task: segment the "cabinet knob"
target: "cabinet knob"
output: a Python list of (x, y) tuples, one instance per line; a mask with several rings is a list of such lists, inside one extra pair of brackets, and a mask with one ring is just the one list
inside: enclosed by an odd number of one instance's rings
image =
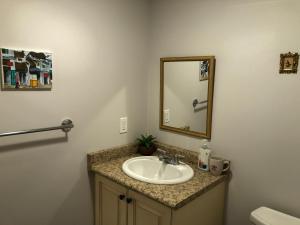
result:
[(132, 201), (132, 198), (127, 198), (126, 200), (129, 205)]
[(121, 194), (120, 196), (119, 194), (119, 199), (122, 200), (125, 198), (125, 195)]

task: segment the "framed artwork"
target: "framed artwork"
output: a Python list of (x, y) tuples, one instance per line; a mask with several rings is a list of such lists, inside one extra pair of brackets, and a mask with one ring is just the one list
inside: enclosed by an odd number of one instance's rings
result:
[(2, 90), (51, 90), (52, 86), (52, 80), (53, 76), (52, 71), (52, 54), (48, 53), (31, 51), (22, 51), (10, 49), (2, 48), (1, 51), (1, 72)]
[(199, 64), (199, 80), (201, 81), (208, 80), (209, 68), (209, 61), (205, 61), (207, 60), (203, 61), (200, 61)]
[(280, 57), (280, 71), (279, 71), (281, 74), (284, 73), (288, 74), (293, 73), (297, 73), (298, 67), (299, 58), (299, 54), (297, 53), (292, 53), (290, 52), (286, 54), (281, 54)]

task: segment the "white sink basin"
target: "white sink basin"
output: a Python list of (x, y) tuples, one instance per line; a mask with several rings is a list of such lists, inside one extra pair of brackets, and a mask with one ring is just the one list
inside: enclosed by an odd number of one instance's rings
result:
[(135, 179), (149, 183), (158, 184), (176, 184), (185, 182), (189, 180), (193, 177), (194, 173), (193, 169), (189, 165), (182, 163), (178, 165), (173, 165), (164, 163), (157, 158), (159, 157), (153, 156), (144, 156), (132, 158), (124, 162), (122, 166), (123, 171), (129, 176)]

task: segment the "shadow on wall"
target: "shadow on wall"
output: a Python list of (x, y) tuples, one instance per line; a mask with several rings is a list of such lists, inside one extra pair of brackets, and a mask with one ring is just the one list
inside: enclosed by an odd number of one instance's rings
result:
[(57, 137), (53, 138), (44, 139), (32, 141), (22, 142), (10, 144), (2, 145), (0, 145), (0, 152), (4, 152), (14, 150), (23, 150), (27, 148), (27, 149), (35, 147), (39, 147), (41, 146), (54, 144), (66, 142), (68, 141), (68, 136), (66, 133), (65, 136), (61, 137)]
[[(80, 172), (80, 176), (76, 182), (70, 186), (73, 188), (69, 190), (67, 197), (61, 202), (59, 207), (53, 216), (51, 222), (49, 222), (49, 225), (70, 224), (93, 224), (93, 217), (94, 219), (93, 212), (94, 212), (93, 208), (93, 204), (90, 203), (93, 202), (93, 177), (92, 173), (87, 176), (88, 172), (86, 168), (86, 158), (84, 158), (80, 164), (81, 165)], [(91, 190), (88, 193), (87, 190)]]

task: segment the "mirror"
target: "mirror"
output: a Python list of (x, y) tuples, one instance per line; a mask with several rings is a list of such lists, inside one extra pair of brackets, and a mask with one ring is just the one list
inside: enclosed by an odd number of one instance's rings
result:
[(191, 136), (211, 139), (212, 112), (214, 76), (215, 64), (215, 56), (197, 56), (195, 57), (176, 57), (160, 58), (160, 128), (166, 130)]

